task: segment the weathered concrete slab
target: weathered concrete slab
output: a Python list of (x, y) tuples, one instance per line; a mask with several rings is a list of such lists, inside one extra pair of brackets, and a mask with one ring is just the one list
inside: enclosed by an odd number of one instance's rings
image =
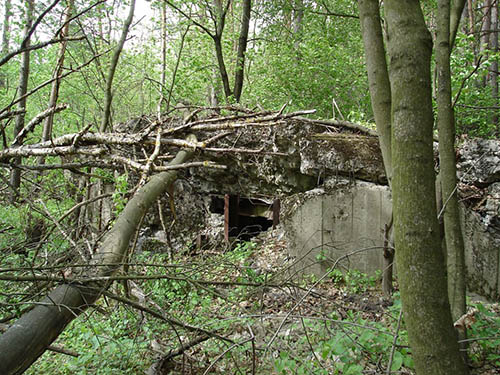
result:
[(290, 254), (298, 259), (302, 257), (299, 268), (305, 273), (323, 274), (340, 258), (339, 266), (356, 269), (369, 273), (381, 269), (383, 262), (382, 250), (384, 225), (389, 222), (391, 213), (390, 190), (385, 186), (360, 181), (352, 182), (345, 180), (339, 180), (332, 186), (322, 189), (317, 189), (301, 194), (297, 194), (286, 199), (284, 203), (285, 209), (283, 224), (290, 248)]
[(500, 295), (500, 224), (499, 220), (500, 208), (500, 183), (491, 184), (487, 189), (487, 194), (483, 199), (482, 204), (472, 208), (463, 206), (461, 211), (462, 217), (462, 225), (464, 238), (468, 285), (470, 290), (488, 298), (497, 300)]

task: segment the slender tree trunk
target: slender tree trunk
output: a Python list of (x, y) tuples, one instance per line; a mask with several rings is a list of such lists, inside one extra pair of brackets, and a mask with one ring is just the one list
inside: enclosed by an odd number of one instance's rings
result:
[(223, 55), (222, 42), (221, 37), (215, 35), (213, 39), (214, 40), (215, 50), (220, 74), (226, 99), (232, 96), (232, 92), (230, 87), (228, 74), (226, 68)]
[[(484, 0), (483, 5), (483, 11), (482, 24), (479, 41), (480, 41), (479, 52), (479, 56), (483, 56), (487, 54), (487, 52), (489, 45), (489, 41), (491, 25), (491, 2), (494, 0)], [(483, 87), (486, 86), (486, 77), (481, 83)]]
[[(499, 7), (498, 1), (492, 6), (491, 13), (491, 27), (492, 31), (489, 42), (490, 44), (490, 49), (494, 57), (491, 63), (489, 75), (490, 80), (490, 84), (492, 95), (494, 102), (494, 107), (499, 105), (498, 97), (499, 99), (499, 85), (498, 80), (499, 72), (498, 55), (499, 49), (498, 45), (499, 35), (499, 17), (498, 13)], [(492, 119), (492, 123), (495, 127), (497, 131), (497, 134), (500, 134), (499, 120), (499, 116), (498, 111), (493, 111)]]
[(173, 91), (176, 81), (177, 74), (181, 59), (182, 54), (184, 47), (186, 35), (189, 32), (190, 26), (189, 24), (186, 28), (186, 30), (181, 33), (181, 38), (179, 50), (177, 57), (175, 66), (173, 71), (172, 78), (169, 89), (168, 93), (168, 97), (166, 103), (166, 109), (167, 113), (170, 110), (171, 100), (173, 93)]
[[(294, 0), (293, 21), (292, 19), (293, 30), (293, 34), (296, 36), (302, 32), (303, 23), (304, 11), (304, 5), (303, 0)], [(296, 47), (298, 47), (297, 44)]]
[[(30, 51), (26, 51), (21, 54), (21, 61), (19, 81), (18, 92), (18, 96), (22, 97), (27, 93), (29, 73), (30, 69)], [(26, 9), (24, 33), (23, 37), (25, 41), (22, 46), (24, 48), (30, 46), (29, 32), (32, 24), (34, 8), (34, 0), (26, 0)], [(10, 198), (11, 202), (15, 202), (19, 193), (19, 190), (21, 178), (21, 170), (13, 167), (10, 177), (10, 184), (13, 191)], [(18, 109), (24, 112), (17, 115), (13, 134), (14, 139), (24, 127), (25, 119), (26, 104), (27, 100), (24, 98), (19, 101)], [(15, 158), (13, 163), (18, 164), (22, 162), (20, 158)]]
[(387, 178), (390, 186), (392, 178), (391, 134), (391, 91), (385, 53), (378, 0), (358, 0), (360, 20), (365, 52), (365, 56), (372, 107), (374, 115)]
[[(165, 98), (166, 72), (166, 66), (167, 44), (167, 3), (163, 2), (161, 5), (161, 52), (162, 56), (161, 65), (160, 90), (160, 98), (158, 106), (158, 114), (160, 114), (162, 105), (166, 100)], [(168, 111), (168, 108), (165, 110)]]
[(238, 44), (237, 57), (235, 70), (234, 93), (234, 97), (236, 102), (240, 102), (244, 79), (245, 57), (246, 50), (247, 46), (249, 27), (250, 20), (251, 14), (251, 0), (243, 0), (243, 10), (241, 22), (241, 26)]
[[(387, 178), (390, 188), (392, 184), (392, 163), (391, 140), (391, 92), (381, 25), (380, 13), (378, 0), (359, 0), (358, 3), (363, 40), (364, 44), (366, 64), (372, 108), (374, 115)], [(384, 249), (384, 263), (382, 287), (384, 294), (388, 296), (392, 294), (393, 287), (392, 283), (394, 252), (392, 248), (391, 234), (392, 223), (386, 226), (385, 230)]]
[[(56, 78), (62, 74), (65, 55), (67, 45), (67, 41), (61, 41), (56, 67), (53, 74), (53, 78), (55, 78), (52, 84), (48, 108), (56, 107), (57, 103), (61, 79)], [(69, 25), (72, 15), (74, 0), (68, 0), (65, 11), (64, 26), (60, 34), (61, 40), (67, 37), (69, 33)], [(54, 115), (53, 113), (45, 119), (42, 136), (42, 141), (46, 141), (51, 140)], [(43, 158), (41, 158), (38, 163), (43, 163)]]
[[(109, 282), (95, 282), (87, 285), (65, 284), (59, 286), (31, 310), (18, 319), (0, 338), (0, 375), (22, 374), (38, 358), (44, 353), (47, 348), (62, 332), (69, 323), (90, 305), (94, 303), (109, 286)], [(164, 193), (177, 177), (177, 171), (166, 171), (153, 176), (147, 184), (139, 190), (127, 204), (125, 208), (117, 219), (115, 224), (103, 239), (102, 244), (91, 262), (87, 276), (112, 276), (120, 267), (115, 265), (121, 263), (126, 255), (130, 243), (140, 223), (143, 216), (160, 195)], [(193, 151), (180, 151), (170, 165), (181, 164), (185, 162), (193, 155)], [(104, 264), (109, 266), (103, 267), (91, 267)]]
[[(214, 0), (216, 11), (215, 34), (212, 34), (211, 36), (214, 42), (216, 56), (220, 74), (226, 99), (230, 98), (233, 94), (230, 87), (229, 78), (225, 64), (222, 43), (222, 37), (225, 25), (225, 20), (227, 12), (227, 7), (223, 6), (222, 0)], [(228, 7), (231, 1), (232, 0), (228, 0)]]
[(441, 186), (444, 220), (444, 231), (447, 251), (448, 293), (453, 321), (457, 321), (466, 311), (466, 291), (464, 245), (463, 241), (458, 204), (455, 147), (455, 120), (451, 100), (450, 39), (450, 0), (438, 0), (437, 30), (436, 62), (438, 71), (437, 114), (437, 122), (439, 133), (439, 150)]
[(458, 31), (460, 22), (462, 18), (463, 12), (465, 6), (466, 0), (451, 0), (451, 4), (449, 22), (450, 26), (449, 30), (450, 38), (449, 36), (450, 42), (450, 52), (453, 48), (455, 39), (456, 39), (456, 35)]
[(112, 91), (112, 86), (115, 73), (118, 64), (119, 58), (121, 53), (133, 19), (135, 6), (135, 0), (131, 0), (130, 4), (129, 11), (127, 18), (124, 23), (121, 35), (118, 45), (115, 50), (108, 73), (106, 81), (105, 99), (104, 112), (101, 123), (100, 130), (101, 132), (105, 132), (110, 126), (111, 120), (111, 109), (113, 92)]
[(2, 37), (2, 55), (6, 55), (7, 54), (9, 50), (10, 34), (10, 21), (12, 5), (11, 4), (11, 0), (5, 0), (4, 4), (5, 10), (3, 26)]
[(432, 142), (433, 116), (432, 109), (430, 63), (432, 48), (432, 39), (426, 27), (419, 1), (410, 0), (385, 0), (385, 16), (388, 27), (388, 52), (390, 59), (390, 75), (392, 106), (393, 208), (397, 268), (404, 314), (417, 375), (465, 375), (468, 371), (460, 354), (449, 306), (443, 256), (441, 250), (435, 200), (428, 197), (436, 197)]
[(475, 15), (473, 9), (473, 0), (467, 0), (467, 10), (468, 28), (468, 32), (469, 36), (470, 34), (474, 35), (475, 33)]
[[(4, 18), (3, 23), (2, 40), (1, 55), (4, 56), (8, 53), (9, 49), (10, 35), (10, 24), (11, 10), (12, 6), (11, 4), (11, 0), (5, 0), (4, 4), (5, 10)], [(0, 73), (0, 88), (5, 87), (6, 85), (6, 77), (4, 73)]]

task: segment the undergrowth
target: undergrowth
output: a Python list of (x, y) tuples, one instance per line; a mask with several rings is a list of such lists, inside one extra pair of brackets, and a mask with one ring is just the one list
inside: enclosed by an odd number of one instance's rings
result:
[[(261, 249), (254, 242), (242, 242), (229, 251), (214, 251), (194, 256), (188, 250), (171, 261), (165, 253), (144, 251), (136, 255), (128, 274), (150, 275), (152, 280), (134, 281), (145, 295), (145, 305), (165, 316), (193, 327), (198, 327), (229, 339), (232, 343), (210, 338), (171, 360), (169, 370), (171, 374), (271, 374), (360, 375), (366, 373), (386, 373), (388, 365), (393, 373), (413, 374), (413, 364), (403, 317), (400, 322), (401, 303), (397, 292), (389, 306), (380, 304), (379, 276), (368, 276), (358, 272), (343, 273), (334, 271), (312, 291), (308, 285), (296, 285), (277, 270), (263, 271), (255, 266), (255, 258)], [(28, 370), (26, 374), (142, 374), (161, 357), (200, 336), (199, 332), (171, 324), (108, 298), (101, 298), (96, 306), (72, 322), (53, 345), (73, 353), (77, 357), (48, 351)], [(497, 306), (470, 302), (471, 307), (477, 308), (476, 320), (469, 331), (469, 350), (471, 365), (479, 375), (482, 369), (500, 368), (500, 320)], [(117, 282), (111, 292), (123, 296), (126, 290)], [(155, 275), (169, 275), (169, 278), (155, 279)]]

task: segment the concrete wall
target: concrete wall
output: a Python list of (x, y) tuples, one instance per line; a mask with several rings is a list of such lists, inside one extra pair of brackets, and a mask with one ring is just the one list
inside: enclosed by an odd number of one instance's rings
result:
[[(325, 189), (317, 189), (291, 196), (283, 201), (283, 223), (291, 254), (297, 261), (295, 269), (299, 274), (312, 273), (321, 276), (339, 259), (352, 252), (360, 251), (339, 261), (339, 269), (356, 269), (368, 273), (372, 273), (383, 268), (383, 259), (382, 250), (384, 225), (389, 222), (391, 211), (391, 202), (390, 193), (387, 187), (371, 183), (342, 181)], [(468, 289), (495, 301), (500, 295), (500, 223), (489, 218), (497, 218), (500, 211), (500, 182), (496, 190), (490, 192), (491, 202), (486, 204), (487, 209), (495, 212), (490, 215), (462, 207), (462, 220), (466, 257)]]
[(328, 192), (322, 189), (317, 189), (287, 198), (284, 202), (284, 218), (283, 223), (290, 248), (291, 255), (300, 260), (296, 269), (300, 272), (322, 274), (335, 263), (338, 258), (359, 250), (360, 252), (350, 255), (339, 262), (339, 266), (346, 268), (354, 268), (371, 274), (376, 270), (381, 269), (383, 262), (382, 250), (384, 225), (390, 221), (391, 208), (390, 193), (387, 187), (370, 183), (362, 182), (353, 183), (346, 181), (337, 182), (333, 187), (327, 188)]
[(486, 202), (481, 209), (467, 209), (462, 205), (461, 215), (465, 249), (465, 254), (467, 269), (467, 276), (468, 286), (471, 291), (496, 301), (500, 296), (500, 223), (498, 219), (500, 212), (500, 183), (494, 183), (488, 187), (488, 194), (486, 198)]

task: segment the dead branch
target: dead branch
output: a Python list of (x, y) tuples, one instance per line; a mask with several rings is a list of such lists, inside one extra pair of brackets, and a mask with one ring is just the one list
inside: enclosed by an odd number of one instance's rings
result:
[(159, 374), (164, 373), (164, 369), (171, 367), (171, 361), (177, 356), (184, 354), (188, 350), (203, 342), (208, 340), (210, 337), (206, 335), (201, 335), (188, 342), (181, 345), (176, 349), (172, 351), (170, 351), (149, 368), (147, 374)]
[(59, 105), (55, 107), (51, 107), (35, 116), (18, 134), (11, 144), (11, 147), (22, 144), (24, 139), (28, 133), (33, 131), (36, 125), (40, 123), (46, 118), (51, 115), (62, 111), (68, 108), (68, 104), (62, 104), (64, 105)]
[[(65, 283), (57, 287), (30, 311), (22, 315), (0, 338), (0, 373), (7, 374), (22, 373), (34, 362), (61, 333), (69, 323), (97, 300), (110, 285), (108, 281), (80, 285)], [(176, 178), (177, 174), (173, 171), (158, 173), (131, 198), (109, 232), (107, 232), (89, 265), (83, 272), (89, 276), (111, 276), (121, 267), (113, 266), (99, 267), (97, 271), (94, 265), (100, 265), (104, 263), (121, 263), (142, 216), (156, 200)], [(184, 163), (192, 156), (194, 152), (180, 151), (170, 163), (175, 164)], [(195, 329), (200, 332), (210, 334), (206, 330)]]
[(350, 122), (346, 121), (332, 120), (317, 120), (300, 117), (296, 117), (296, 119), (302, 122), (314, 124), (328, 126), (334, 128), (343, 128), (348, 129), (352, 131), (358, 132), (372, 136), (378, 136), (376, 131), (355, 123)]
[(0, 121), (5, 119), (8, 118), (14, 117), (20, 114), (23, 114), (27, 112), (23, 110), (17, 110), (15, 111), (9, 111), (0, 115)]

